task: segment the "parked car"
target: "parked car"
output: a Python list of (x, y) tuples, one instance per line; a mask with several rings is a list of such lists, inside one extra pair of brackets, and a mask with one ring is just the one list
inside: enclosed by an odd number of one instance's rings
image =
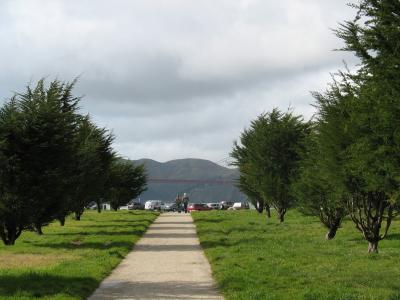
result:
[(231, 208), (234, 210), (240, 210), (249, 209), (249, 204), (246, 202), (235, 202)]
[(205, 204), (201, 203), (191, 203), (193, 204), (189, 204), (188, 209), (189, 212), (198, 211), (208, 211), (212, 209)]
[(160, 204), (160, 211), (164, 211), (165, 209), (165, 204), (166, 203), (162, 202)]
[(86, 209), (95, 210), (97, 210), (97, 203), (93, 201), (89, 203), (86, 207)]
[(218, 203), (207, 203), (207, 206), (212, 209), (216, 210), (220, 209), (220, 204)]
[(172, 211), (176, 211), (177, 210), (177, 206), (176, 203), (165, 203), (164, 208), (163, 210), (168, 212)]
[(161, 200), (150, 200), (145, 202), (145, 210), (161, 210), (161, 208), (162, 204), (163, 204)]
[(228, 201), (221, 201), (220, 204), (220, 209), (222, 210), (226, 210), (233, 206), (234, 202)]
[(128, 210), (143, 210), (145, 208), (143, 204), (139, 202), (132, 202), (128, 204)]

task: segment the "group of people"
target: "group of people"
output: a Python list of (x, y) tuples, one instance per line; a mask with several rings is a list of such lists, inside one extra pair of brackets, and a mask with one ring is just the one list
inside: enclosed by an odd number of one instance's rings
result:
[(183, 211), (186, 213), (188, 212), (188, 208), (189, 198), (187, 194), (185, 192), (182, 196), (178, 194), (175, 200), (176, 206), (177, 206), (177, 210), (180, 214), (181, 211)]

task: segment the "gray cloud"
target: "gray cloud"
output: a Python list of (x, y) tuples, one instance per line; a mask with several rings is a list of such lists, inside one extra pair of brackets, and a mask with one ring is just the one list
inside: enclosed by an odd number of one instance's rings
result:
[(184, 0), (145, 0), (139, 1), (117, 0), (112, 2), (95, 0), (12, 0), (0, 2), (0, 38), (2, 42), (0, 53), (0, 98), (4, 99), (23, 88), (28, 82), (44, 76), (66, 80), (81, 76), (75, 93), (85, 96), (82, 102), (82, 111), (89, 112), (100, 125), (109, 127), (116, 135), (116, 148), (124, 156), (134, 158), (149, 157), (160, 160), (188, 157), (200, 157), (216, 161), (228, 156), (233, 141), (250, 121), (259, 114), (276, 106), (286, 109), (289, 105), (308, 118), (313, 114), (309, 90), (322, 90), (329, 80), (329, 73), (341, 68), (343, 58), (352, 64), (356, 62), (353, 57), (331, 49), (341, 48), (341, 43), (332, 33), (338, 22), (352, 18), (354, 11), (346, 6), (347, 0), (330, 1), (308, 0), (286, 0), (278, 1), (244, 0), (233, 1), (223, 0), (188, 1)]

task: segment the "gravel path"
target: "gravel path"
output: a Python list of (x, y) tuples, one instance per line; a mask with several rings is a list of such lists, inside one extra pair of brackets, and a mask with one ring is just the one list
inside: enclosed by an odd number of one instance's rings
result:
[(135, 246), (133, 250), (112, 273), (109, 277), (105, 279), (89, 300), (120, 299), (126, 300), (131, 299), (216, 299), (220, 300), (224, 299), (218, 291), (212, 278), (209, 264), (200, 246), (193, 220), (189, 214), (165, 213), (160, 215), (150, 227), (146, 233)]

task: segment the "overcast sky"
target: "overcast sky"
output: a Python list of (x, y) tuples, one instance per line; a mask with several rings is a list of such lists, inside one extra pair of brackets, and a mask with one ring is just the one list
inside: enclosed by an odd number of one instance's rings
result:
[(352, 18), (356, 12), (345, 5), (350, 0), (191, 0), (117, 0), (111, 1), (89, 0), (1, 0), (0, 5), (0, 64), (0, 104), (17, 91), (22, 91), (25, 85), (42, 77), (69, 81), (80, 75), (75, 94), (84, 96), (81, 106), (83, 112), (88, 112), (99, 125), (111, 129), (116, 136), (115, 148), (124, 157), (133, 159), (150, 158), (160, 161), (191, 157), (207, 159), (221, 163), (228, 157), (233, 142), (256, 116), (275, 107), (285, 110), (290, 106), (298, 113), (308, 118), (313, 114), (311, 90), (323, 91), (330, 79), (330, 74), (343, 66), (342, 60), (354, 64), (354, 58), (342, 52), (331, 51), (343, 45), (332, 32), (338, 23)]

